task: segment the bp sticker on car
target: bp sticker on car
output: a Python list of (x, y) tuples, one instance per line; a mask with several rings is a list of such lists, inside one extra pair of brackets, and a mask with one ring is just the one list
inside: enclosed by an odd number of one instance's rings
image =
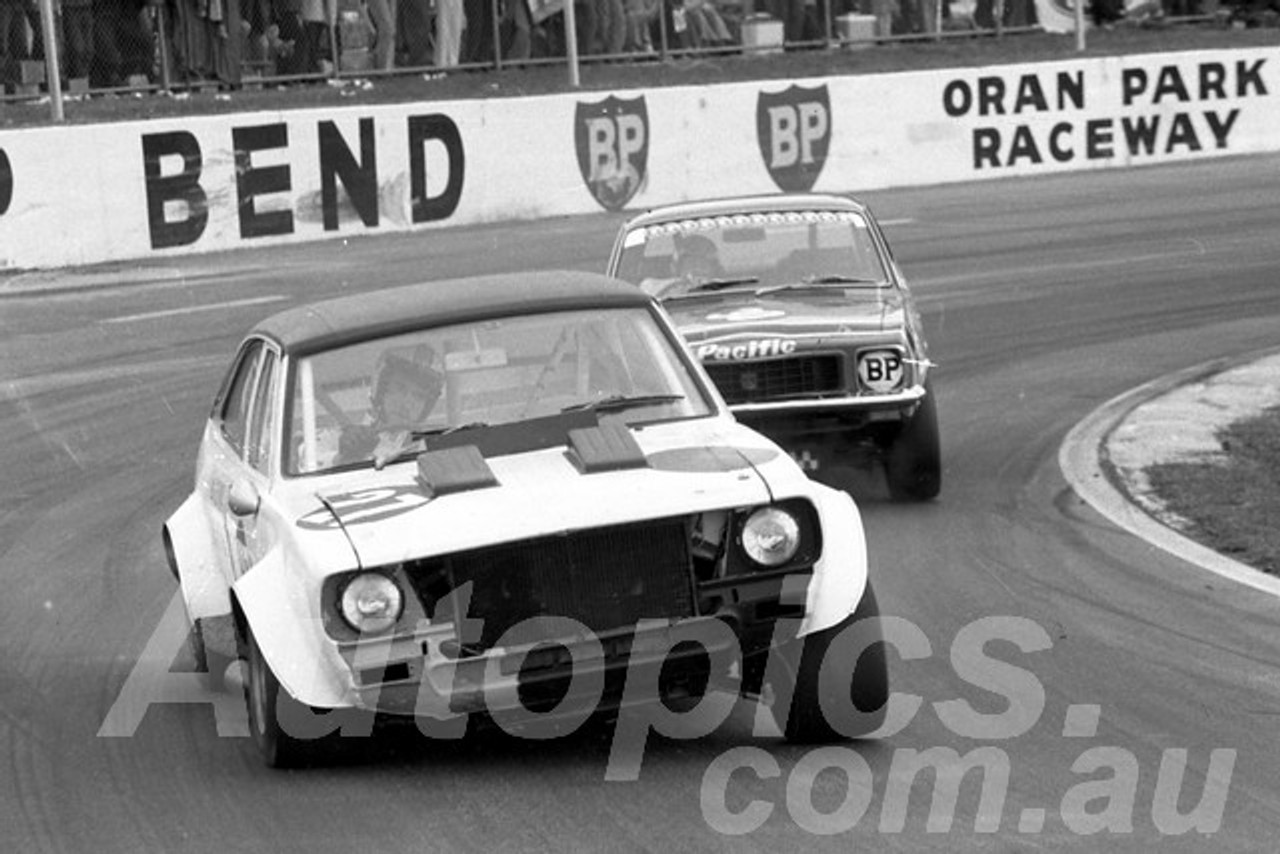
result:
[(897, 388), (904, 378), (905, 364), (901, 354), (894, 350), (877, 350), (860, 353), (858, 357), (857, 368), (860, 381), (864, 387), (877, 392), (886, 392)]

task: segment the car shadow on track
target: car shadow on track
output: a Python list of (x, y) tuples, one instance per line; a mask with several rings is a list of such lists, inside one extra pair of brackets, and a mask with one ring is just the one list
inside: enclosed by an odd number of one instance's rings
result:
[[(594, 779), (628, 779), (627, 768), (637, 774), (662, 774), (665, 769), (681, 769), (691, 762), (703, 769), (724, 751), (743, 746), (761, 747), (784, 758), (807, 751), (808, 746), (788, 744), (774, 728), (755, 726), (758, 703), (716, 690), (704, 700), (715, 716), (724, 715), (724, 720), (708, 734), (687, 721), (668, 718), (662, 733), (648, 730), (640, 741), (620, 734), (616, 714), (597, 715), (552, 737), (531, 738), (516, 731), (507, 731), (481, 718), (473, 718), (464, 737), (446, 740), (425, 735), (410, 719), (378, 725), (369, 736), (340, 740), (335, 748), (316, 757), (315, 770), (375, 770), (379, 773), (422, 773), (445, 774), (455, 783), (490, 780), (496, 773), (509, 781), (526, 775), (534, 782), (548, 774), (588, 774)], [(848, 742), (874, 766), (887, 747), (874, 739)], [(631, 750), (618, 750), (618, 738), (631, 745)], [(244, 750), (252, 752), (252, 745), (246, 740)]]

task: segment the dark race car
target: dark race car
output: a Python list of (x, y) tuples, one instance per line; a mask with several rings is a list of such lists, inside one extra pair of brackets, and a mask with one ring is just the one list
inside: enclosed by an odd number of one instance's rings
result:
[(826, 194), (791, 194), (712, 200), (661, 207), (636, 216), (623, 225), (613, 248), (607, 272), (659, 297), (739, 420), (770, 436), (818, 476), (825, 467), (870, 453), (883, 462), (890, 494), (896, 499), (927, 500), (937, 496), (941, 486), (939, 429), (930, 380), (933, 367), (908, 285), (876, 220), (867, 206), (849, 197)]

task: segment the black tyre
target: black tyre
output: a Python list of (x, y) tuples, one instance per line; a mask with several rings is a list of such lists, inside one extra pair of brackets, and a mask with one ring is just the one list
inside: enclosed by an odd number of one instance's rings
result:
[(936, 404), (932, 389), (926, 385), (926, 395), (912, 417), (905, 422), (901, 430), (887, 450), (885, 469), (890, 496), (895, 500), (924, 501), (931, 500), (939, 494), (941, 485), (941, 453)]
[[(860, 621), (879, 616), (878, 604), (869, 579), (856, 612), (837, 625), (794, 642), (784, 653), (791, 684), (773, 686), (775, 695), (781, 703), (790, 695), (790, 708), (783, 731), (787, 740), (796, 743), (828, 743), (867, 735), (883, 724), (889, 693), (885, 648), (878, 626), (865, 625), (861, 631), (873, 630), (874, 636), (865, 644), (856, 641), (866, 638), (858, 629), (841, 639), (842, 632)], [(828, 692), (841, 691), (852, 703), (852, 710), (841, 698), (831, 697), (824, 712), (822, 694), (824, 687)], [(829, 657), (831, 661), (827, 686), (821, 683), (822, 664)], [(844, 719), (833, 721), (828, 720), (828, 714), (842, 714)]]
[(247, 661), (245, 692), (251, 734), (265, 764), (274, 768), (288, 768), (313, 763), (333, 741), (323, 716), (295, 700), (280, 684), (263, 655), (250, 629), (246, 631), (245, 649)]

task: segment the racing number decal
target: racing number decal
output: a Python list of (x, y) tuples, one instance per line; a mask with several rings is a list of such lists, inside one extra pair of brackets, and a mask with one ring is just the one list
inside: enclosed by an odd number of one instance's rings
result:
[(904, 377), (905, 365), (900, 352), (889, 350), (861, 353), (858, 362), (858, 375), (863, 386), (871, 391), (880, 392), (887, 392), (899, 387)]
[(299, 527), (315, 530), (330, 530), (339, 528), (342, 524), (351, 525), (380, 521), (409, 512), (428, 503), (430, 499), (417, 486), (390, 486), (337, 495), (323, 496), (328, 507), (311, 512), (297, 521)]

